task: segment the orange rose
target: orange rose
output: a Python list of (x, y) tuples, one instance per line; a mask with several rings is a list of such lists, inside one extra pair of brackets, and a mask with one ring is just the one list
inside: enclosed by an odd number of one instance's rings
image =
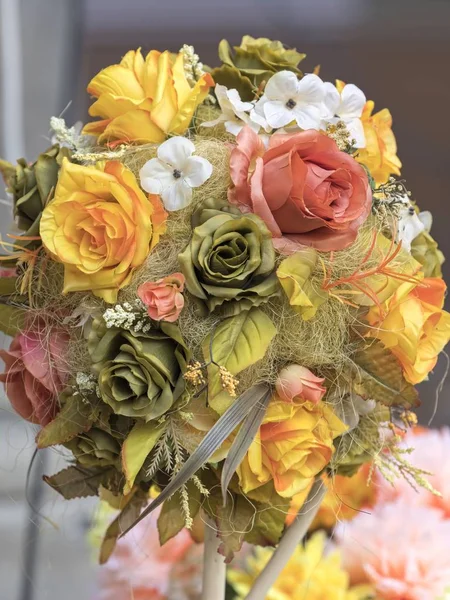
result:
[(391, 175), (400, 175), (400, 171), (402, 164), (397, 155), (397, 146), (395, 137), (392, 128), (392, 117), (389, 109), (384, 109), (373, 115), (374, 105), (374, 101), (368, 101), (365, 106), (361, 117), (363, 125), (366, 142), (365, 148), (359, 150), (356, 160), (367, 167), (376, 184), (379, 185), (386, 183)]
[(146, 282), (140, 285), (138, 289), (138, 296), (147, 308), (148, 314), (151, 319), (158, 321), (163, 320), (169, 322), (175, 322), (178, 318), (184, 306), (184, 297), (182, 293), (185, 285), (185, 276), (181, 273), (174, 273), (166, 277), (153, 282)]
[(270, 138), (269, 148), (266, 152), (260, 139), (248, 126), (237, 136), (237, 145), (231, 154), (230, 167), (233, 186), (229, 191), (229, 200), (260, 216), (266, 223), (274, 238), (274, 244), (280, 249), (288, 253), (294, 252), (301, 246), (311, 246), (322, 251), (340, 250), (350, 245), (355, 239), (359, 228), (369, 215), (373, 202), (366, 172), (350, 155), (340, 151), (333, 140), (313, 129), (290, 135), (275, 135)]
[(54, 258), (64, 264), (64, 293), (75, 291), (90, 291), (110, 304), (116, 301), (118, 290), (129, 283), (134, 269), (143, 263), (163, 232), (166, 215), (158, 196), (146, 196), (139, 186), (133, 173), (118, 161), (111, 161), (93, 166), (79, 166), (64, 160), (54, 198), (43, 211), (40, 226), (40, 232), (44, 246)]
[(98, 100), (89, 108), (89, 115), (103, 119), (84, 126), (83, 133), (99, 136), (99, 143), (109, 142), (158, 143), (164, 141), (168, 134), (181, 135), (188, 129), (197, 106), (206, 98), (210, 88), (214, 83), (210, 74), (204, 74), (191, 86), (186, 77), (183, 54), (174, 55), (167, 51), (161, 52), (153, 50), (144, 58), (139, 50), (127, 52), (119, 64), (109, 66), (96, 75), (88, 85), (87, 91)]
[(369, 335), (378, 338), (399, 360), (403, 368), (406, 379), (414, 385), (424, 380), (436, 364), (438, 356), (450, 339), (450, 314), (442, 309), (446, 290), (446, 286), (443, 280), (439, 278), (425, 278), (421, 283), (411, 290), (411, 284), (406, 283), (399, 287), (396, 293), (380, 308), (375, 306), (370, 309), (367, 318), (373, 328)]
[(347, 428), (325, 403), (302, 402), (298, 404), (284, 401), (275, 395), (270, 404), (259, 431), (237, 471), (242, 489), (246, 493), (256, 489), (272, 480), (276, 491), (280, 496), (289, 498), (307, 488), (318, 473), (324, 469), (330, 461), (334, 452), (333, 439), (345, 432)]

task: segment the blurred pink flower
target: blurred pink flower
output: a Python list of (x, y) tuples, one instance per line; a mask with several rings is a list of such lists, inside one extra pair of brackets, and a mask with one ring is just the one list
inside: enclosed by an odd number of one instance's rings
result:
[(161, 548), (156, 523), (159, 510), (150, 517), (142, 521), (124, 537), (119, 540), (113, 554), (107, 563), (101, 567), (99, 577), (99, 592), (95, 600), (195, 600), (200, 592), (200, 578), (203, 547), (195, 545), (187, 530), (183, 530)]
[(450, 430), (447, 426), (439, 430), (422, 430), (412, 431), (407, 434), (400, 445), (405, 448), (414, 448), (413, 452), (408, 455), (408, 460), (411, 464), (433, 474), (425, 477), (442, 496), (437, 496), (422, 488), (414, 489), (403, 477), (396, 480), (394, 486), (381, 477), (378, 478), (378, 497), (380, 502), (384, 502), (399, 499), (406, 504), (424, 505), (436, 507), (443, 512), (446, 518), (450, 518)]
[(68, 340), (68, 335), (64, 330), (57, 328), (49, 329), (37, 320), (32, 329), (21, 332), (12, 340), (9, 351), (0, 350), (0, 357), (5, 363), (5, 372), (0, 375), (0, 379), (5, 385), (5, 391), (15, 411), (25, 419), (37, 424), (44, 426), (54, 418), (58, 410), (58, 394), (63, 390), (68, 378), (68, 372), (65, 368), (64, 357), (67, 350)]
[(173, 322), (177, 320), (184, 305), (184, 298), (182, 293), (184, 288), (185, 278), (183, 274), (179, 273), (173, 273), (173, 274), (153, 282), (147, 282), (141, 285), (138, 289), (138, 296), (147, 307), (150, 318), (157, 321), (163, 320), (169, 322)]
[(433, 508), (422, 506), (410, 506), (401, 498), (395, 502), (378, 505), (371, 514), (360, 513), (352, 521), (339, 524), (336, 530), (336, 537), (342, 553), (344, 565), (349, 571), (353, 583), (370, 583), (374, 586), (380, 600), (433, 600), (443, 593), (450, 580), (450, 520), (445, 520), (441, 512)]
[(297, 398), (312, 402), (316, 404), (319, 403), (327, 389), (321, 385), (324, 381), (324, 378), (317, 377), (307, 368), (297, 364), (293, 364), (280, 371), (276, 385), (276, 391), (280, 398), (285, 401), (290, 402), (295, 398)]

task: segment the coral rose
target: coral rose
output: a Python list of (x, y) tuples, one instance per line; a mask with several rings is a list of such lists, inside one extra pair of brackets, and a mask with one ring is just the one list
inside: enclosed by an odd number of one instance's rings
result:
[(324, 378), (317, 377), (307, 368), (297, 364), (293, 364), (280, 371), (276, 385), (276, 391), (281, 399), (289, 402), (297, 398), (312, 402), (316, 404), (321, 400), (327, 389), (321, 385), (324, 381)]
[(237, 471), (242, 489), (246, 494), (272, 480), (276, 491), (280, 496), (290, 498), (308, 487), (317, 474), (329, 463), (334, 452), (333, 439), (345, 432), (347, 428), (325, 403), (316, 404), (309, 402), (298, 404), (285, 402), (275, 395), (270, 404), (260, 428), (245, 457)]
[(155, 282), (147, 282), (139, 286), (138, 291), (138, 295), (147, 308), (150, 318), (157, 321), (164, 320), (164, 321), (173, 322), (177, 320), (184, 305), (184, 297), (182, 293), (184, 288), (185, 280), (183, 273), (175, 273)]
[(275, 135), (270, 138), (269, 149), (265, 151), (260, 138), (247, 126), (237, 137), (237, 145), (231, 153), (230, 166), (233, 186), (229, 191), (229, 200), (258, 215), (266, 222), (274, 238), (274, 245), (288, 254), (303, 246), (312, 246), (321, 251), (341, 250), (351, 244), (356, 237), (359, 227), (367, 218), (371, 209), (372, 197), (367, 175), (363, 167), (347, 154), (340, 151), (333, 140), (313, 129), (290, 135)]
[(161, 143), (168, 134), (177, 135), (183, 134), (188, 128), (198, 105), (204, 100), (214, 82), (210, 74), (204, 74), (191, 86), (186, 77), (183, 54), (174, 55), (167, 51), (161, 52), (153, 50), (144, 58), (139, 50), (127, 52), (119, 64), (112, 65), (104, 69), (93, 78), (88, 86), (87, 91), (98, 100), (90, 107), (89, 114), (102, 120), (87, 124), (82, 133), (98, 136), (99, 143), (112, 142)]
[(64, 160), (54, 198), (44, 210), (41, 220), (40, 231), (43, 243), (52, 256), (64, 265), (64, 293), (76, 291), (90, 291), (107, 302), (116, 302), (118, 290), (129, 283), (133, 270), (143, 263), (163, 232), (166, 215), (158, 196), (146, 196), (141, 190), (133, 173), (118, 161), (111, 161), (91, 166), (76, 165)]
[(30, 422), (44, 426), (54, 418), (58, 410), (58, 395), (63, 389), (67, 381), (69, 372), (64, 367), (64, 356), (67, 350), (68, 340), (68, 334), (63, 330), (55, 328), (47, 330), (38, 323), (34, 328), (20, 333), (12, 340), (9, 351), (0, 350), (0, 358), (5, 362), (5, 372), (0, 375), (0, 379), (5, 385), (5, 391), (15, 411), (22, 417)]
[(403, 368), (406, 379), (413, 384), (419, 383), (425, 379), (430, 371), (435, 367), (438, 356), (450, 339), (450, 314), (442, 309), (446, 290), (446, 286), (443, 280), (439, 278), (425, 278), (420, 284), (411, 290), (411, 284), (406, 283), (399, 287), (397, 291), (381, 308), (375, 306), (370, 309), (367, 318), (373, 328), (369, 335), (378, 338), (399, 360)]

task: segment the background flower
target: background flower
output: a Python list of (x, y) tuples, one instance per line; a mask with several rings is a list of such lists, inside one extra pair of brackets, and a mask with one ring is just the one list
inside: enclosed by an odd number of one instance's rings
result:
[(142, 264), (164, 230), (165, 214), (157, 196), (146, 197), (140, 188), (132, 172), (118, 161), (99, 163), (95, 166), (79, 166), (64, 160), (53, 201), (45, 209), (41, 217), (40, 232), (44, 245), (53, 257), (64, 265), (64, 293), (87, 290), (111, 303), (116, 302), (118, 290), (129, 283), (133, 270)]
[(327, 389), (321, 385), (326, 379), (315, 376), (308, 368), (296, 364), (292, 364), (280, 371), (276, 384), (276, 390), (279, 397), (283, 400), (289, 402), (299, 399), (310, 401), (317, 404), (322, 398)]
[(5, 391), (15, 411), (25, 419), (43, 426), (50, 422), (56, 415), (59, 409), (58, 395), (64, 388), (69, 376), (65, 362), (69, 337), (66, 331), (59, 328), (49, 326), (38, 320), (33, 324), (33, 329), (28, 329), (20, 333), (12, 340), (9, 351), (0, 350), (0, 358), (5, 362), (5, 372), (0, 375), (0, 379), (5, 385)]
[(338, 149), (334, 141), (324, 135), (312, 130), (290, 135), (271, 136), (269, 147), (266, 152), (259, 137), (247, 126), (237, 137), (237, 145), (231, 153), (230, 168), (233, 185), (229, 191), (229, 200), (260, 216), (267, 224), (274, 238), (274, 244), (282, 251), (291, 253), (306, 245), (324, 251), (343, 249), (353, 242), (361, 224), (365, 221), (371, 210), (372, 197), (366, 172), (352, 157)]
[(161, 52), (153, 50), (144, 58), (139, 50), (127, 52), (120, 63), (105, 68), (92, 79), (87, 88), (88, 93), (98, 99), (89, 109), (89, 114), (94, 117), (101, 117), (100, 121), (87, 124), (82, 133), (98, 136), (99, 143), (113, 142), (158, 143), (162, 142), (168, 134), (181, 135), (187, 130), (197, 107), (206, 97), (214, 82), (209, 74), (205, 74), (191, 87), (186, 78), (183, 53), (174, 55), (167, 51)]
[(192, 202), (192, 189), (201, 186), (211, 176), (213, 168), (210, 162), (202, 157), (192, 155), (195, 150), (194, 144), (186, 138), (179, 136), (171, 138), (159, 146), (157, 150), (157, 157), (146, 162), (139, 172), (141, 185), (148, 193), (160, 195), (167, 211), (175, 211), (184, 208)]
[(222, 201), (211, 200), (203, 204), (193, 215), (193, 233), (191, 241), (187, 247), (179, 256), (180, 267), (186, 279), (186, 286), (189, 292), (204, 302), (210, 311), (222, 305), (230, 312), (240, 311), (267, 301), (278, 289), (275, 271), (275, 254), (270, 233), (262, 220), (254, 215), (242, 215), (239, 210)]
[(84, 432), (74, 439), (65, 444), (73, 453), (78, 463), (87, 467), (104, 467), (117, 464), (119, 460), (121, 449), (119, 442), (109, 433), (103, 430), (94, 427), (87, 432)]
[(430, 211), (421, 211), (418, 216), (424, 226), (424, 230), (412, 241), (411, 248), (411, 254), (423, 267), (425, 277), (442, 277), (442, 271), (441, 266), (444, 262), (445, 258), (437, 243), (430, 234), (432, 223), (432, 217)]
[(147, 308), (148, 314), (151, 319), (158, 321), (163, 320), (169, 322), (173, 322), (177, 320), (184, 305), (184, 297), (182, 293), (184, 288), (185, 279), (182, 273), (174, 273), (155, 282), (147, 282), (139, 286), (138, 291), (138, 295)]
[(108, 329), (102, 319), (98, 319), (93, 322), (88, 342), (90, 356), (98, 376), (99, 389), (103, 401), (111, 407), (116, 414), (134, 418), (141, 418), (147, 421), (158, 418), (170, 409), (183, 393), (185, 388), (183, 376), (189, 358), (189, 354), (176, 324), (161, 321), (159, 329), (152, 328), (146, 333), (136, 333), (112, 327)]

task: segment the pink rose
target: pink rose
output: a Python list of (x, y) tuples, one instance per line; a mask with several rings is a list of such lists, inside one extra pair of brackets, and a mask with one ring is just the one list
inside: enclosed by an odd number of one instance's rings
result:
[(52, 420), (58, 411), (58, 395), (64, 389), (69, 374), (64, 368), (64, 356), (67, 350), (69, 335), (62, 329), (45, 330), (39, 326), (20, 333), (13, 340), (8, 351), (0, 349), (0, 357), (5, 363), (5, 372), (0, 375), (0, 379), (5, 385), (5, 391), (15, 411), (26, 420), (44, 426)]
[(321, 251), (340, 250), (348, 246), (355, 240), (359, 227), (368, 217), (372, 204), (372, 196), (366, 172), (351, 156), (339, 150), (335, 142), (325, 135), (313, 130), (309, 130), (294, 134), (279, 134), (271, 136), (269, 146), (266, 151), (258, 135), (246, 126), (237, 137), (237, 145), (232, 151), (230, 161), (231, 178), (234, 185), (229, 190), (229, 201), (255, 213), (265, 221), (274, 238), (274, 246), (286, 253), (295, 252), (301, 246), (311, 246)]
[(181, 311), (184, 305), (184, 297), (182, 293), (184, 288), (185, 278), (182, 273), (175, 273), (155, 282), (147, 282), (141, 285), (138, 289), (138, 296), (147, 307), (150, 318), (157, 321), (163, 320), (169, 322), (175, 322), (178, 318)]
[(308, 368), (295, 364), (293, 364), (280, 371), (276, 385), (276, 390), (279, 397), (286, 402), (291, 402), (296, 398), (298, 398), (318, 404), (326, 391), (326, 388), (321, 385), (324, 382), (324, 378), (316, 377)]

